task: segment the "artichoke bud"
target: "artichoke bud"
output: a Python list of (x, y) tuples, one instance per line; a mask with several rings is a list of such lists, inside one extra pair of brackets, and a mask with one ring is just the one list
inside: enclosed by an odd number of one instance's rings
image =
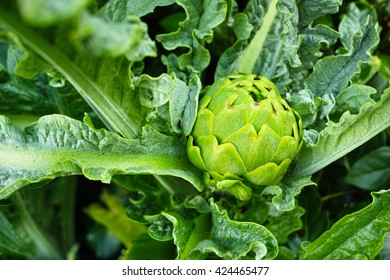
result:
[(250, 198), (253, 186), (267, 186), (277, 184), (284, 176), (290, 164), (299, 151), (302, 141), (302, 124), (300, 116), (290, 108), (286, 101), (281, 97), (273, 83), (264, 77), (251, 74), (235, 74), (219, 80), (204, 90), (203, 95), (200, 101), (198, 115), (192, 132), (188, 139), (187, 150), (190, 161), (197, 167), (205, 172), (205, 183), (210, 186), (228, 191), (239, 199), (246, 200)]

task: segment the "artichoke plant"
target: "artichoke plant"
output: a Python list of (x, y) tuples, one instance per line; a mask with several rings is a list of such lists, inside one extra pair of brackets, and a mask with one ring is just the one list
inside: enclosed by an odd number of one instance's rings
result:
[(187, 149), (189, 158), (194, 165), (205, 172), (205, 181), (207, 185), (225, 190), (242, 200), (250, 199), (253, 187), (275, 185), (283, 178), (290, 164), (299, 151), (302, 141), (302, 124), (300, 116), (294, 111), (280, 95), (273, 83), (264, 77), (251, 74), (235, 74), (219, 80), (204, 90), (203, 95), (200, 101), (198, 115), (192, 132), (188, 139)]

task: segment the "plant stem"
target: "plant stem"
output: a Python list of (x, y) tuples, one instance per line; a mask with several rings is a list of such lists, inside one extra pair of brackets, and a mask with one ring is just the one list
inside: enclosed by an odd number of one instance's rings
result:
[(263, 22), (261, 28), (257, 31), (255, 35), (249, 44), (244, 50), (241, 55), (239, 63), (238, 71), (244, 73), (250, 74), (253, 73), (253, 69), (255, 65), (256, 61), (260, 54), (264, 44), (266, 38), (266, 34), (268, 34), (270, 30), (275, 17), (277, 13), (276, 4), (278, 0), (272, 0), (269, 4), (266, 14), (264, 17)]
[(351, 191), (346, 191), (333, 193), (322, 197), (321, 199), (321, 203), (323, 203), (328, 200), (339, 197), (349, 194), (357, 192), (357, 190), (349, 190)]

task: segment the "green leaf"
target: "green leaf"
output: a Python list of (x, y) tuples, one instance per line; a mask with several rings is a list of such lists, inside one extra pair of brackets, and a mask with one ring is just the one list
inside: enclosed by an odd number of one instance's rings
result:
[(339, 26), (340, 38), (341, 42), (346, 50), (350, 50), (353, 46), (354, 36), (359, 32), (361, 28), (366, 22), (368, 17), (370, 17), (372, 21), (376, 20), (375, 10), (373, 8), (363, 7), (358, 7), (357, 3), (351, 2), (347, 7), (347, 12), (344, 14)]
[[(122, 108), (117, 106), (113, 99), (106, 94), (101, 83), (100, 87), (87, 75), (85, 71), (71, 61), (61, 52), (46, 41), (38, 34), (17, 22), (14, 17), (9, 16), (0, 9), (0, 19), (7, 22), (8, 26), (23, 39), (26, 44), (61, 72), (78, 90), (82, 95), (107, 123), (109, 127), (116, 131), (119, 131), (128, 136), (133, 137), (139, 134), (137, 127), (124, 112)], [(115, 79), (118, 75), (114, 75), (110, 77), (111, 84), (113, 79), (119, 86), (121, 79)], [(115, 70), (118, 74), (118, 61), (111, 61), (108, 63), (115, 63)], [(91, 70), (96, 71), (96, 67), (91, 65)], [(104, 81), (108, 86), (109, 84), (106, 77)], [(110, 68), (106, 67), (106, 70)]]
[(238, 217), (240, 221), (244, 221), (253, 222), (259, 224), (264, 224), (265, 222), (268, 218), (271, 206), (266, 200), (261, 197), (257, 197), (253, 196), (248, 202), (248, 205), (246, 206), (247, 210), (241, 214), (242, 213), (239, 211), (235, 211), (242, 215)]
[(125, 207), (121, 204), (119, 200), (115, 195), (111, 194), (106, 191), (102, 193), (101, 197), (100, 197), (105, 206), (105, 208), (96, 203), (90, 205), (84, 210), (93, 220), (107, 228), (109, 232), (116, 236), (126, 247), (127, 249), (131, 249), (133, 240), (139, 236), (147, 231), (146, 226), (142, 225), (127, 218), (125, 211)]
[[(155, 43), (150, 38), (147, 32), (148, 28), (146, 24), (140, 21), (139, 17), (151, 12), (157, 6), (163, 6), (171, 4), (174, 1), (168, 0), (155, 2), (151, 1), (145, 2), (140, 5), (139, 2), (129, 1), (124, 1), (110, 0), (98, 11), (97, 16), (88, 17), (92, 19), (89, 29), (81, 20), (77, 26), (87, 34), (87, 40), (92, 41), (91, 39), (98, 39), (96, 44), (89, 44), (93, 52), (97, 49), (103, 49), (97, 45), (116, 47), (106, 49), (110, 52), (118, 52), (117, 49), (123, 50), (117, 54), (126, 54), (127, 59), (131, 61), (142, 61), (146, 56), (155, 57), (157, 54)], [(100, 23), (102, 31), (98, 28), (98, 24), (93, 23)], [(114, 41), (118, 44), (113, 44)]]
[(184, 144), (172, 137), (165, 136), (147, 126), (143, 131), (142, 137), (137, 140), (131, 140), (125, 139), (114, 133), (103, 130), (95, 130), (83, 123), (64, 116), (53, 115), (43, 117), (36, 123), (26, 128), (24, 133), (20, 132), (11, 125), (8, 119), (2, 117), (0, 121), (0, 171), (0, 198), (4, 199), (20, 188), (29, 184), (46, 181), (61, 176), (67, 176), (77, 174), (82, 174), (91, 180), (100, 180), (105, 183), (110, 182), (112, 176), (116, 174), (148, 174), (177, 176), (189, 181), (201, 191), (203, 187), (201, 172), (195, 169), (189, 162), (186, 155)]
[(320, 24), (313, 27), (305, 27), (302, 31), (301, 29), (302, 43), (298, 52), (303, 65), (308, 68), (311, 68), (318, 58), (322, 56), (321, 48), (328, 47), (336, 43), (336, 42), (339, 37), (339, 33), (328, 26)]
[(2, 254), (12, 252), (17, 254), (21, 254), (26, 252), (26, 245), (18, 235), (15, 231), (12, 225), (8, 220), (4, 214), (0, 211), (0, 258)]
[[(285, 90), (285, 86), (289, 83), (287, 64), (296, 67), (300, 65), (300, 61), (297, 53), (301, 40), (298, 34), (297, 24), (298, 22), (298, 12), (295, 3), (290, 1), (275, 1), (251, 0), (248, 4), (244, 11), (249, 21), (245, 26), (251, 25), (254, 30), (249, 38), (246, 36), (238, 36), (236, 43), (221, 56), (218, 63), (215, 78), (216, 79), (226, 76), (234, 72), (253, 73), (265, 76), (272, 80), (283, 94)], [(250, 28), (246, 26), (245, 33), (249, 32)], [(238, 13), (235, 20), (246, 18), (242, 16), (238, 19)], [(238, 20), (236, 24), (242, 24)], [(236, 23), (234, 22), (233, 28)]]
[(172, 73), (172, 77), (166, 74), (162, 74), (159, 78), (153, 78), (147, 75), (142, 75), (134, 82), (136, 95), (139, 97), (141, 105), (149, 109), (146, 119), (152, 126), (166, 134), (179, 133), (183, 132), (188, 137), (196, 120), (198, 104), (198, 98), (201, 88), (201, 84), (198, 76), (194, 75), (189, 82), (189, 87)]
[(340, 117), (344, 112), (348, 111), (352, 114), (358, 114), (361, 107), (366, 103), (370, 103), (374, 104), (375, 103), (372, 97), (374, 97), (376, 93), (375, 89), (369, 86), (356, 84), (352, 84), (352, 85), (342, 90), (335, 98), (336, 104), (335, 110), (332, 113), (332, 117)]
[(24, 20), (33, 25), (44, 27), (56, 24), (60, 22), (68, 19), (76, 15), (89, 4), (90, 0), (58, 0), (54, 1), (48, 0), (18, 0), (17, 2), (21, 14)]
[(295, 197), (300, 194), (300, 193), (304, 187), (316, 184), (311, 181), (310, 177), (302, 177), (298, 179), (292, 179), (287, 177), (282, 180), (278, 185), (274, 186), (268, 186), (262, 191), (261, 196), (272, 196), (272, 202), (276, 208), (280, 211), (289, 211), (293, 210), (296, 206), (295, 201)]
[[(183, 260), (187, 259), (191, 259), (191, 253), (196, 246), (203, 240), (207, 238), (210, 231), (210, 215), (202, 214), (198, 216), (192, 221), (194, 222), (194, 226), (191, 233), (188, 238), (189, 239), (182, 240), (186, 242), (181, 242), (183, 246), (181, 252), (178, 247), (178, 252), (180, 253), (178, 257)], [(176, 239), (181, 235), (180, 231), (175, 235), (178, 236)], [(176, 242), (174, 242), (178, 245), (180, 245), (180, 243)]]
[(199, 0), (178, 0), (176, 3), (182, 6), (186, 13), (186, 19), (179, 24), (180, 28), (176, 31), (168, 34), (161, 34), (156, 37), (157, 40), (162, 43), (165, 49), (170, 50), (174, 50), (180, 47), (184, 47), (189, 49), (188, 53), (183, 54), (178, 57), (178, 64), (181, 70), (186, 70), (193, 73), (199, 73), (205, 69), (210, 62), (210, 55), (208, 51), (204, 46), (206, 42), (210, 43), (213, 37), (213, 29), (223, 22), (225, 19), (227, 11), (227, 5), (226, 1)]
[[(0, 105), (0, 112), (9, 116), (24, 115), (19, 117), (19, 119), (25, 118), (26, 119), (47, 114), (60, 113), (73, 117), (81, 119), (85, 112), (92, 112), (87, 103), (82, 99), (77, 91), (67, 82), (63, 80), (58, 80), (55, 71), (46, 63), (31, 51), (26, 49), (16, 37), (9, 33), (0, 34), (0, 49), (2, 49), (2, 56), (0, 60), (0, 76), (2, 77), (0, 83), (0, 97), (2, 101)], [(54, 76), (39, 72), (45, 68), (49, 74)]]
[(300, 255), (300, 259), (374, 259), (383, 246), (385, 236), (390, 232), (390, 192), (389, 190), (372, 193), (373, 201), (370, 205), (357, 212), (347, 215), (334, 224), (330, 230), (326, 232), (310, 244), (302, 244)]
[(265, 225), (268, 230), (274, 235), (277, 240), (279, 245), (286, 243), (290, 234), (301, 229), (302, 225), (301, 217), (305, 212), (304, 208), (298, 206), (293, 209), (289, 211), (285, 211), (276, 213), (274, 213), (270, 217), (267, 224)]
[(379, 42), (379, 26), (372, 21), (371, 18), (367, 18), (365, 22), (361, 27), (361, 32), (356, 33), (353, 37), (353, 42), (351, 48), (345, 53), (333, 56), (327, 56), (318, 61), (314, 67), (313, 73), (305, 80), (305, 85), (315, 96), (319, 96), (332, 103), (332, 98), (337, 95), (340, 91), (346, 87), (354, 75), (360, 71), (360, 66), (362, 63), (371, 61), (370, 55)]
[(342, 0), (330, 0), (326, 1), (318, 0), (298, 0), (297, 4), (299, 11), (299, 26), (300, 28), (308, 25), (312, 23), (316, 19), (328, 14), (333, 14), (338, 12), (339, 7), (342, 3)]
[(373, 191), (379, 190), (387, 187), (390, 183), (390, 147), (384, 146), (365, 155), (356, 162), (354, 163), (346, 177), (346, 182), (356, 186), (363, 189)]
[[(235, 72), (238, 67), (239, 57), (242, 51), (251, 35), (253, 28), (253, 22), (249, 22), (250, 13), (237, 13), (234, 17), (231, 25), (237, 39), (237, 41), (221, 55), (218, 61), (217, 68), (215, 74), (214, 80), (219, 80), (219, 79), (228, 75), (231, 73)], [(258, 13), (262, 14), (263, 13), (262, 9), (257, 11), (252, 14), (257, 15)], [(257, 7), (259, 9), (263, 6), (257, 5), (253, 5), (253, 9)], [(250, 5), (249, 4), (245, 10), (249, 10)], [(248, 3), (252, 3), (252, 1)]]
[(326, 101), (319, 97), (314, 98), (311, 92), (307, 89), (303, 89), (293, 94), (287, 93), (286, 99), (291, 107), (301, 116), (302, 120), (302, 124), (303, 128), (307, 128), (316, 120), (318, 111), (319, 108), (327, 103)]
[[(120, 133), (129, 138), (134, 138), (139, 136), (142, 130), (141, 126), (143, 122), (139, 122), (143, 115), (142, 106), (140, 106), (139, 101), (134, 95), (134, 91), (132, 87), (130, 72), (130, 62), (123, 57), (119, 57), (115, 59), (107, 57), (97, 57), (85, 52), (77, 52), (74, 48), (71, 39), (72, 30), (70, 26), (61, 26), (55, 34), (55, 39), (53, 44), (47, 40), (37, 31), (23, 24), (14, 11), (2, 6), (0, 10), (0, 21), (10, 30), (20, 37), (24, 44), (41, 57), (53, 67), (67, 79), (94, 110), (106, 125), (110, 129)], [(141, 57), (147, 55), (138, 49), (132, 54), (137, 57)], [(144, 38), (145, 44), (148, 44), (148, 39)], [(143, 43), (139, 46), (142, 47)]]
[(298, 54), (301, 62), (301, 66), (289, 69), (290, 77), (292, 81), (291, 88), (292, 93), (294, 94), (298, 91), (304, 90), (304, 81), (307, 76), (312, 72), (312, 67), (329, 48), (336, 42), (339, 37), (339, 33), (334, 30), (328, 26), (320, 24), (313, 27), (308, 26), (300, 30), (299, 36), (302, 38), (302, 42), (298, 50)]
[(240, 40), (245, 40), (249, 38), (253, 29), (253, 25), (249, 23), (249, 19), (247, 14), (243, 13), (237, 13), (234, 17), (233, 19), (232, 28), (236, 37), (237, 37), (238, 42)]
[(173, 239), (174, 243), (177, 248), (177, 259), (188, 259), (191, 250), (202, 240), (207, 237), (206, 234), (210, 231), (209, 226), (209, 215), (207, 215), (210, 210), (207, 202), (201, 196), (192, 197), (188, 197), (186, 201), (182, 204), (165, 210), (160, 214), (152, 216), (145, 216), (146, 220), (152, 223), (149, 228), (149, 232), (154, 239), (165, 241)]
[(267, 39), (267, 36), (270, 31), (275, 18), (277, 15), (277, 11), (276, 6), (277, 0), (273, 0), (268, 3), (262, 7), (265, 11), (262, 20), (261, 18), (262, 23), (260, 29), (256, 31), (256, 33), (249, 44), (243, 51), (240, 58), (237, 71), (249, 74), (255, 72), (253, 71), (257, 58), (259, 57), (265, 43)]
[(169, 260), (175, 258), (175, 247), (173, 243), (169, 241), (162, 242), (151, 238), (149, 234), (144, 234), (134, 240), (132, 249), (126, 252), (123, 257), (124, 260)]
[(212, 219), (212, 227), (210, 235), (210, 239), (206, 239), (202, 241), (191, 251), (190, 258), (193, 259), (205, 258), (210, 252), (224, 259), (238, 259), (246, 256), (251, 251), (253, 251), (256, 259), (274, 259), (278, 253), (278, 245), (274, 236), (263, 226), (249, 222), (241, 222), (230, 220), (225, 209), (221, 211), (211, 198), (210, 202)]
[(151, 224), (148, 228), (148, 232), (151, 237), (156, 240), (161, 241), (168, 241), (173, 239), (173, 235), (172, 234), (174, 227), (174, 226), (171, 221), (161, 214), (156, 214), (158, 215), (148, 216), (143, 217)]
[(274, 259), (279, 260), (296, 260), (297, 258), (297, 254), (292, 250), (284, 246), (280, 246), (278, 256)]
[(122, 0), (109, 0), (102, 9), (104, 13), (113, 18), (123, 19), (129, 15), (134, 15), (138, 17), (141, 17), (150, 13), (158, 6), (167, 6), (173, 4), (176, 0), (154, 0), (144, 1)]
[[(170, 109), (172, 122), (174, 128), (176, 124), (176, 132), (180, 131), (178, 127), (179, 125), (184, 135), (188, 136), (191, 132), (196, 120), (198, 109), (198, 104), (199, 96), (202, 86), (199, 77), (195, 74), (190, 80), (188, 86), (189, 91), (184, 97), (182, 93), (177, 95), (171, 94)], [(179, 108), (175, 110), (171, 109), (176, 107), (179, 102), (173, 98), (175, 98), (187, 100), (186, 104), (182, 104), (185, 106)], [(183, 103), (183, 101), (180, 102)]]
[(156, 180), (155, 177), (143, 175), (117, 175), (112, 178), (114, 183), (130, 191), (129, 204), (126, 209), (126, 213), (129, 218), (140, 223), (148, 223), (143, 216), (151, 216), (159, 214), (162, 211), (171, 206), (171, 194), (166, 191)]
[[(146, 56), (155, 56), (155, 48), (154, 44), (147, 35), (147, 28), (146, 24), (141, 22), (139, 18), (135, 17), (129, 17), (119, 22), (110, 20), (105, 17), (92, 15), (88, 13), (84, 13), (80, 18), (77, 28), (72, 32), (72, 38), (76, 47), (85, 52), (97, 56), (104, 56), (102, 55), (113, 57), (126, 56), (127, 59), (131, 61), (137, 61), (141, 60)], [(141, 45), (143, 45), (142, 54), (139, 49)]]
[(370, 103), (366, 103), (361, 107), (358, 115), (352, 115), (348, 112), (345, 112), (338, 123), (328, 122), (327, 126), (319, 134), (317, 143), (313, 145), (304, 145), (296, 158), (295, 165), (290, 174), (291, 177), (297, 178), (310, 175), (314, 173), (340, 158), (369, 140), (376, 135), (390, 126), (390, 97), (390, 89), (387, 89), (385, 93), (381, 95), (381, 100), (375, 104)]
[(41, 58), (33, 52), (24, 46), (20, 40), (15, 35), (10, 32), (0, 32), (0, 42), (2, 46), (2, 56), (1, 62), (3, 70), (8, 72), (8, 77), (2, 81), (13, 80), (14, 76), (18, 78), (22, 77), (26, 79), (31, 79), (38, 75), (40, 72), (44, 71), (49, 74), (52, 78), (54, 80), (58, 74), (52, 67)]
[[(165, 211), (161, 213), (172, 223), (173, 227), (172, 235), (174, 239), (174, 242), (177, 248), (177, 258), (184, 259), (188, 258), (188, 252), (200, 241), (199, 238), (203, 237), (202, 235), (198, 236), (192, 235), (195, 230), (196, 223), (195, 225), (194, 215), (193, 211), (188, 211), (183, 208), (181, 210)], [(197, 224), (201, 227), (201, 229), (205, 230), (205, 225), (207, 225), (207, 221), (205, 224), (201, 225)], [(190, 241), (191, 237), (196, 240)], [(203, 218), (208, 216), (202, 216)]]

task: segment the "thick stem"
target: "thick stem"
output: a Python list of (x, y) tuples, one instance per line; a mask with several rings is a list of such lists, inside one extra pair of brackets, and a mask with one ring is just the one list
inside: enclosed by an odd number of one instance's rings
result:
[(253, 69), (255, 65), (256, 61), (260, 54), (262, 50), (266, 38), (265, 34), (268, 34), (270, 30), (275, 17), (276, 17), (277, 11), (276, 6), (277, 0), (273, 0), (268, 4), (268, 9), (265, 16), (264, 15), (263, 23), (261, 27), (257, 32), (249, 44), (244, 50), (241, 55), (239, 63), (239, 67), (238, 71), (244, 73), (250, 74), (253, 73)]

